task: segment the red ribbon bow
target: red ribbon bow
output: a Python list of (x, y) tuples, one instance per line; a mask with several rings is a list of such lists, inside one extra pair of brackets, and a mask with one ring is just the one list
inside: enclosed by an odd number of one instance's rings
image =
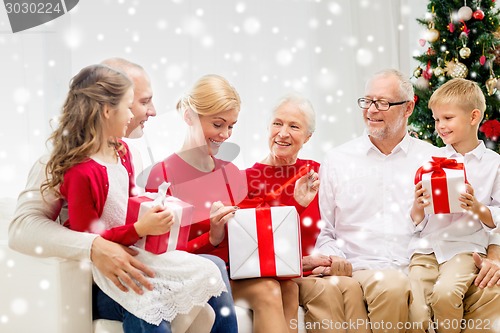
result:
[(449, 159), (442, 157), (434, 157), (433, 155), (432, 159), (434, 159), (418, 169), (415, 176), (414, 184), (416, 184), (422, 180), (422, 175), (426, 173), (432, 173), (437, 176), (445, 176), (444, 168), (449, 169), (455, 169), (457, 170), (464, 169), (463, 163), (459, 163), (454, 159)]
[(445, 169), (464, 170), (465, 183), (467, 180), (465, 176), (465, 171), (463, 163), (459, 163), (455, 160), (442, 157), (435, 157), (433, 156), (431, 161), (418, 169), (415, 175), (414, 183), (416, 184), (422, 180), (423, 174), (432, 173), (431, 180), (432, 194), (435, 213), (449, 213), (450, 209), (449, 208), (447, 184), (446, 174), (444, 170)]

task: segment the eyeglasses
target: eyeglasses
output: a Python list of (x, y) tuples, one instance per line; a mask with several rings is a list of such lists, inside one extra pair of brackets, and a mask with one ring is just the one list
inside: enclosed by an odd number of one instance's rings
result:
[(369, 109), (372, 104), (374, 104), (377, 110), (382, 111), (387, 111), (392, 106), (400, 105), (410, 101), (407, 100), (399, 102), (389, 102), (385, 100), (374, 100), (366, 98), (359, 98), (358, 101), (358, 106), (362, 109)]

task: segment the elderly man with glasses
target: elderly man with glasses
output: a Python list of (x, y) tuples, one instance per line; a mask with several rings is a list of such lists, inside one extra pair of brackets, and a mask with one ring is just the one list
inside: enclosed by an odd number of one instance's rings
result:
[[(366, 324), (375, 332), (424, 332), (408, 321), (408, 305), (411, 300), (410, 283), (406, 275), (409, 262), (408, 244), (412, 235), (412, 223), (409, 212), (414, 195), (413, 179), (416, 170), (436, 152), (436, 148), (428, 143), (409, 136), (407, 129), (407, 121), (414, 108), (414, 93), (412, 85), (403, 74), (395, 70), (385, 70), (374, 75), (367, 83), (364, 96), (358, 100), (366, 126), (366, 131), (362, 136), (333, 149), (327, 155), (320, 169), (320, 180), (319, 201), (321, 217), (325, 225), (317, 239), (316, 251), (331, 258), (332, 265), (325, 270), (316, 269), (322, 275), (350, 276), (361, 285), (366, 303), (370, 322)], [(481, 304), (491, 304), (496, 297), (496, 293), (485, 292), (473, 285), (465, 296), (464, 307), (466, 320), (479, 320), (490, 325), (484, 332), (491, 332), (494, 319), (491, 311), (478, 311)]]

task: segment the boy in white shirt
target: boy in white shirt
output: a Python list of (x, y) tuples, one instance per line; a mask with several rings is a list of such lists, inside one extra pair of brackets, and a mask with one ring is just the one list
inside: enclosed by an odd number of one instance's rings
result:
[(422, 322), (423, 328), (412, 332), (424, 332), (436, 328), (440, 331), (459, 332), (469, 324), (463, 318), (463, 303), (464, 295), (473, 282), (478, 272), (476, 265), (481, 259), (477, 253), (485, 255), (489, 241), (489, 231), (497, 226), (500, 220), (500, 156), (492, 150), (487, 149), (482, 141), (478, 140), (477, 132), (486, 108), (484, 95), (478, 85), (473, 81), (457, 78), (449, 81), (437, 89), (430, 98), (428, 106), (432, 111), (436, 130), (447, 147), (441, 148), (441, 155), (464, 163), (468, 182), (465, 193), (459, 199), (464, 212), (448, 214), (424, 214), (424, 208), (430, 204), (430, 194), (425, 191), (420, 181), (415, 188), (415, 198), (411, 211), (411, 217), (415, 225), (415, 234), (410, 244), (411, 258), (409, 274), (413, 299), (409, 311), (409, 322)]

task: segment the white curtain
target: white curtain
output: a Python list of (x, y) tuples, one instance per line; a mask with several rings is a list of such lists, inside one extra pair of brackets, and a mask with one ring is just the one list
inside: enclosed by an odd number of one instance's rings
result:
[(6, 13), (0, 10), (0, 74), (1, 108), (4, 119), (0, 124), (0, 197), (15, 197), (24, 186), (29, 167), (38, 156), (46, 152), (45, 141), (50, 133), (49, 119), (59, 114), (70, 79), (80, 68), (113, 56), (124, 57), (142, 65), (151, 76), (158, 115), (146, 124), (147, 141), (150, 145), (155, 159), (159, 160), (176, 150), (182, 142), (184, 129), (181, 119), (174, 110), (177, 99), (203, 74), (216, 73), (227, 77), (236, 87), (242, 97), (242, 110), (231, 140), (242, 148), (237, 163), (245, 168), (267, 155), (266, 119), (270, 108), (282, 94), (292, 91), (302, 93), (312, 101), (317, 114), (317, 130), (299, 156), (321, 161), (325, 151), (362, 133), (363, 123), (355, 101), (362, 94), (366, 78), (376, 71), (388, 67), (399, 68), (410, 76), (415, 65), (411, 57), (424, 49), (418, 45), (420, 29), (414, 18), (423, 16), (426, 10), (426, 0), (314, 0), (248, 0), (244, 1), (222, 0), (83, 0), (69, 13), (45, 25), (15, 34), (11, 34)]

